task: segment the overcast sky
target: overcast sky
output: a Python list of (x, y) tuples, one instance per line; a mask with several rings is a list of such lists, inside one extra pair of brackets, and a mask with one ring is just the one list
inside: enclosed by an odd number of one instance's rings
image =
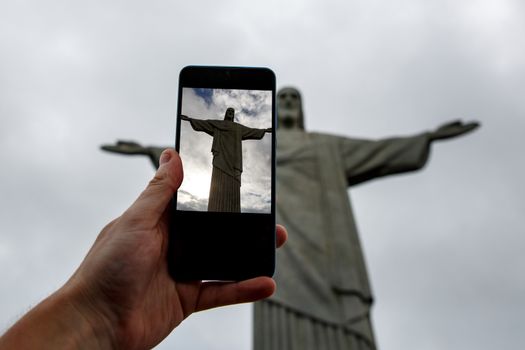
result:
[[(201, 1), (1, 1), (0, 5), (0, 328), (5, 329), (33, 305), (60, 286), (77, 267), (102, 227), (129, 206), (154, 174), (148, 159), (102, 153), (98, 146), (121, 139), (135, 140), (146, 145), (172, 145), (174, 140), (178, 73), (186, 64), (267, 66), (275, 70), (278, 86), (296, 86), (302, 91), (307, 130), (371, 139), (422, 132), (454, 119), (479, 120), (483, 128), (465, 137), (434, 144), (428, 166), (420, 172), (373, 181), (350, 190), (376, 300), (372, 316), (380, 350), (432, 349), (520, 349), (525, 345), (525, 245), (523, 213), (525, 209), (524, 163), (525, 137), (525, 4), (518, 0), (387, 0)], [(251, 306), (243, 305), (193, 315), (157, 348), (246, 350), (251, 344)]]
[[(271, 91), (210, 89), (200, 89), (184, 88), (183, 92), (181, 113), (191, 118), (208, 120), (212, 119), (224, 120), (226, 108), (231, 108), (235, 110), (235, 122), (250, 128), (264, 129), (272, 127), (272, 96)], [(181, 132), (180, 153), (184, 168), (185, 177), (182, 184), (178, 191), (177, 201), (182, 206), (178, 209), (185, 209), (207, 211), (209, 192), (211, 181), (213, 156), (211, 152), (213, 138), (206, 133), (194, 131), (189, 122), (181, 121)], [(269, 213), (271, 204), (271, 134), (266, 133), (261, 140), (242, 140), (242, 167), (240, 195), (241, 195), (241, 212), (250, 212)]]

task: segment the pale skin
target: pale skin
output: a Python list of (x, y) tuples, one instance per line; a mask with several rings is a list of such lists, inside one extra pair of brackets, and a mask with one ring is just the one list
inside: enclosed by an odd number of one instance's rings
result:
[[(270, 296), (276, 288), (274, 280), (268, 277), (260, 277), (238, 282), (175, 282), (168, 274), (167, 257), (167, 208), (174, 193), (181, 184), (183, 176), (181, 159), (173, 149), (166, 149), (160, 157), (160, 166), (152, 180), (134, 203), (119, 217), (108, 224), (101, 232), (82, 263), (66, 284), (31, 310), (0, 338), (0, 350), (7, 349), (150, 349), (160, 342), (191, 313), (216, 307), (259, 300)], [(276, 232), (277, 247), (286, 241), (286, 230), (278, 224)]]

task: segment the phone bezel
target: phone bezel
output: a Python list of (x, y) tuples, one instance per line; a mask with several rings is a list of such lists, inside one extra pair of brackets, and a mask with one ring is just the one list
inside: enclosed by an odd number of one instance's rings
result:
[(183, 88), (208, 88), (223, 89), (264, 90), (272, 92), (272, 105), (271, 190), (271, 210), (269, 214), (184, 211), (176, 209), (177, 193), (173, 198), (171, 207), (168, 258), (170, 272), (173, 278), (180, 281), (201, 280), (242, 280), (258, 276), (272, 276), (275, 268), (275, 180), (276, 104), (275, 97), (276, 92), (274, 72), (267, 68), (245, 67), (187, 66), (182, 69), (179, 76), (175, 150), (179, 151), (180, 141), (182, 98)]

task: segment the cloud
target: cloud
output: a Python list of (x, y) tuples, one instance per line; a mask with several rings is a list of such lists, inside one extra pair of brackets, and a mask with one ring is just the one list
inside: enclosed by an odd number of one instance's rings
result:
[(186, 191), (178, 189), (177, 198), (177, 209), (181, 210), (202, 211), (207, 211), (208, 202), (205, 198), (201, 198), (197, 197)]

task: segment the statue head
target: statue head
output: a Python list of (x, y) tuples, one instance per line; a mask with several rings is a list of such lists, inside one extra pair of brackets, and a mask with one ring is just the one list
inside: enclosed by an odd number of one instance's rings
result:
[(224, 120), (232, 121), (233, 123), (234, 119), (235, 111), (233, 108), (230, 107), (226, 109)]
[(291, 129), (304, 130), (304, 119), (300, 92), (296, 89), (291, 87), (286, 87), (279, 90), (277, 96), (277, 105), (278, 127), (284, 129)]

